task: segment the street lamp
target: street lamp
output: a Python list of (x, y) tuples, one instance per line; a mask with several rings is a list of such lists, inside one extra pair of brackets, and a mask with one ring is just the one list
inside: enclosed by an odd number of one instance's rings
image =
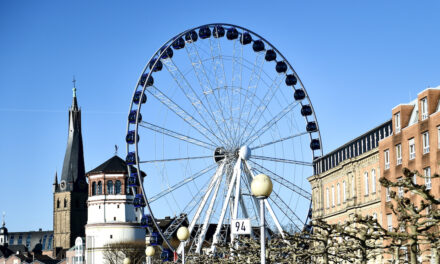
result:
[(185, 255), (184, 257), (185, 247), (186, 242), (190, 236), (188, 228), (184, 226), (183, 226), (179, 228), (177, 232), (177, 238), (183, 243), (182, 252), (182, 264), (186, 263), (185, 262)]
[(127, 257), (125, 259), (124, 257), (123, 264), (131, 264), (131, 259)]
[(269, 197), (272, 191), (273, 187), (272, 181), (267, 175), (263, 174), (259, 174), (252, 179), (251, 187), (252, 195), (259, 199), (260, 203), (260, 232), (261, 260), (261, 264), (265, 264), (265, 258), (266, 260), (265, 251), (265, 219), (264, 200)]
[(151, 257), (155, 255), (155, 248), (152, 246), (148, 246), (145, 251), (145, 253), (147, 257), (147, 264), (150, 264), (151, 262)]

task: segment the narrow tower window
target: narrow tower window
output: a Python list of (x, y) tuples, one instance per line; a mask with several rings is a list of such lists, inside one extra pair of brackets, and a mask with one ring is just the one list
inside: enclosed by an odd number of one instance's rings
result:
[(98, 183), (98, 189), (97, 194), (100, 195), (102, 194), (102, 183), (100, 180)]
[(107, 194), (113, 194), (114, 192), (113, 185), (113, 181), (108, 181), (107, 184)]
[(116, 180), (115, 187), (115, 194), (121, 194), (121, 182), (120, 180)]

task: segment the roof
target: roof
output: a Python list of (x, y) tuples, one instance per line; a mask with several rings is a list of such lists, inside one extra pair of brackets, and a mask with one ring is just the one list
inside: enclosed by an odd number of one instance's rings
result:
[(88, 172), (87, 174), (108, 173), (128, 173), (127, 165), (125, 161), (119, 157), (120, 156), (115, 155), (94, 169)]

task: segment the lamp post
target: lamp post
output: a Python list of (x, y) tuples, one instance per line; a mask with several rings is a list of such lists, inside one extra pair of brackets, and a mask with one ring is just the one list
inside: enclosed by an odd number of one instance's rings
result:
[(185, 262), (185, 255), (184, 257), (185, 250), (185, 246), (186, 242), (188, 239), (190, 234), (188, 228), (184, 226), (183, 226), (179, 228), (177, 232), (177, 238), (183, 243), (182, 254), (182, 264), (186, 263)]
[(123, 264), (131, 264), (131, 259), (127, 257), (125, 259), (124, 257)]
[(147, 264), (151, 264), (151, 260), (152, 256), (156, 255), (155, 254), (155, 248), (152, 246), (148, 246), (145, 251), (145, 253), (147, 257)]
[(260, 203), (260, 240), (261, 254), (260, 252), (261, 258), (261, 264), (266, 264), (265, 239), (265, 219), (264, 200), (268, 198), (272, 192), (273, 186), (271, 179), (267, 175), (263, 174), (259, 174), (252, 179), (251, 187), (252, 195), (258, 199)]

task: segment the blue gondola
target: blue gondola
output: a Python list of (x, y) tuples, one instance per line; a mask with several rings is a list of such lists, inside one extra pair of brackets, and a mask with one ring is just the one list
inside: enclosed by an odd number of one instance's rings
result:
[(283, 61), (279, 61), (278, 63), (277, 61), (276, 67), (276, 71), (279, 73), (283, 73), (287, 71), (287, 64)]
[(286, 77), (285, 81), (286, 85), (291, 86), (293, 86), (297, 84), (297, 79), (295, 75), (293, 74), (288, 74)]
[[(149, 66), (150, 70), (153, 70), (151, 71), (156, 72), (161, 71), (163, 67), (163, 63), (159, 60), (156, 59), (158, 58), (154, 58), (150, 63)], [(153, 69), (154, 62), (155, 63), (156, 63), (156, 64)], [(156, 62), (157, 61), (157, 64)]]
[(141, 219), (141, 223), (140, 221), (141, 227), (147, 228), (148, 227), (152, 227), (153, 225), (153, 221), (151, 216), (149, 215), (143, 215)]
[(233, 27), (228, 29), (226, 35), (228, 40), (230, 40), (237, 39), (239, 34), (236, 28)]
[(190, 43), (193, 42), (197, 41), (198, 37), (197, 33), (194, 31), (189, 31), (191, 32), (187, 32), (185, 35), (185, 41)]
[[(147, 78), (148, 74), (149, 73), (144, 73), (141, 78), (140, 81), (140, 85), (143, 86), (145, 85), (145, 82)], [(149, 77), (146, 85), (148, 87), (154, 84), (154, 81), (153, 76), (149, 75), (151, 76)]]
[(210, 37), (211, 36), (211, 32), (210, 28), (206, 26), (207, 27), (203, 27), (199, 29), (199, 36), (201, 39), (205, 39)]
[(300, 89), (296, 89), (298, 90), (295, 90), (294, 95), (294, 99), (297, 100), (301, 100), (305, 98), (305, 94), (304, 90)]
[[(130, 124), (135, 124), (136, 122), (136, 120), (137, 110), (132, 110), (129, 115), (128, 119)], [(139, 113), (138, 120), (138, 122), (141, 122), (142, 121), (142, 117), (141, 113)]]
[(129, 152), (126, 157), (126, 161), (127, 165), (132, 165), (136, 163), (135, 152)]
[(134, 176), (133, 174), (129, 177), (128, 178), (128, 186), (131, 187), (138, 187), (139, 185), (137, 174), (138, 173), (134, 173)]
[(265, 48), (264, 42), (261, 40), (256, 40), (255, 42), (254, 40), (253, 46), (253, 50), (256, 52), (260, 52), (264, 50)]
[(183, 38), (181, 37), (177, 39), (173, 42), (172, 47), (177, 50), (184, 48), (185, 44), (185, 42)]
[(313, 150), (317, 150), (320, 149), (320, 144), (319, 139), (312, 139), (310, 144), (310, 148)]
[(275, 51), (271, 49), (269, 50), (267, 50), (265, 56), (265, 60), (267, 61), (271, 61), (275, 60), (277, 56), (276, 55)]
[(311, 121), (307, 123), (306, 128), (307, 132), (315, 132), (319, 129), (317, 129), (317, 125), (316, 122), (312, 121)]
[(304, 116), (310, 116), (312, 113), (312, 109), (310, 105), (303, 105), (301, 109), (301, 114)]
[(160, 50), (161, 58), (164, 59), (172, 58), (173, 56), (173, 51), (172, 49), (168, 47), (168, 48), (164, 46)]
[[(145, 93), (143, 95), (142, 92), (143, 91), (137, 91), (134, 96), (133, 98), (133, 102), (136, 104), (139, 104), (140, 101), (142, 104), (146, 102), (147, 101), (147, 97)], [(142, 100), (140, 100), (141, 96), (142, 95)]]
[(134, 199), (133, 200), (133, 204), (135, 208), (144, 207), (146, 206), (146, 203), (142, 194), (136, 194)]
[(161, 254), (161, 258), (163, 262), (169, 261), (173, 261), (173, 256), (174, 256), (173, 252), (169, 249), (163, 249), (162, 253)]
[(244, 32), (241, 36), (240, 39), (240, 43), (244, 45), (246, 45), (252, 42), (252, 37), (248, 32)]
[(214, 26), (213, 31), (213, 36), (216, 38), (220, 38), (224, 36), (225, 34), (225, 29), (220, 25), (216, 25), (218, 26)]
[[(129, 144), (133, 144), (135, 143), (135, 139), (136, 135), (135, 136), (135, 131), (128, 131), (127, 135), (126, 136), (126, 142)], [(137, 142), (139, 142), (139, 135), (137, 135)]]

